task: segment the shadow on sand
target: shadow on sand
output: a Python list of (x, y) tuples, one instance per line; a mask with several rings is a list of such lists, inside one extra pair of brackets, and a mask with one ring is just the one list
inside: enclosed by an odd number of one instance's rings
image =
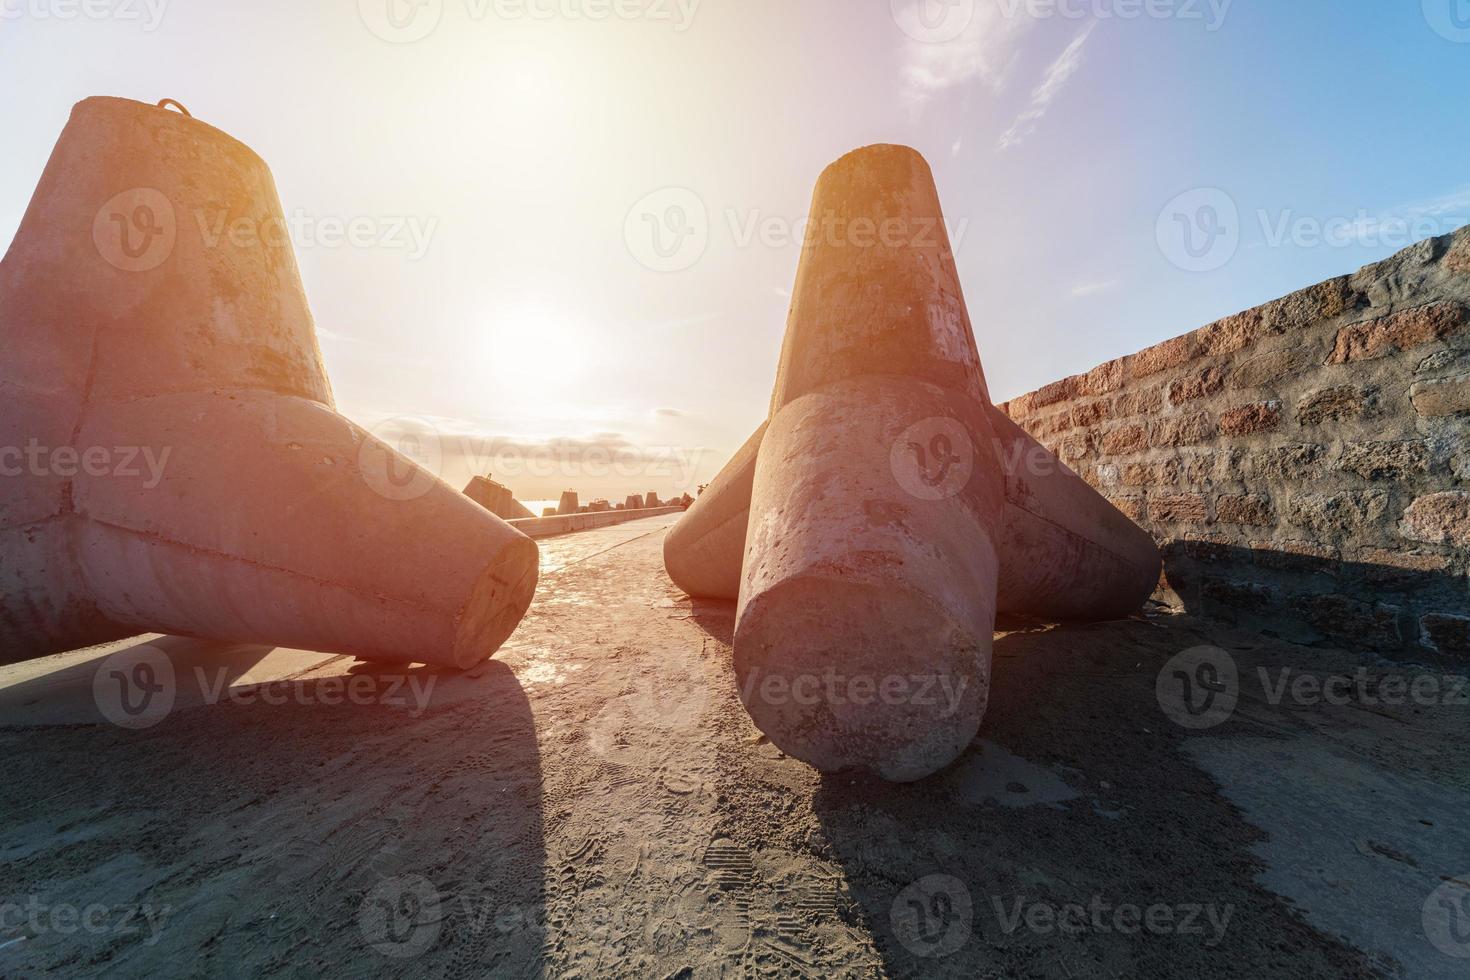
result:
[[(273, 696), (180, 710), (142, 732), (102, 725), (48, 729), (46, 755), (9, 754), (0, 821), (8, 830), (0, 856), (5, 882), (2, 900), (135, 911), (130, 921), (148, 929), (144, 939), (112, 928), (68, 934), (23, 927), (24, 941), (5, 952), (6, 972), (80, 976), (123, 975), (539, 976), (544, 972), (542, 774), (530, 703), (511, 670), (494, 660), (469, 676), (427, 668), (401, 671), (359, 667), (351, 676), (276, 682)], [(74, 785), (55, 785), (46, 763), (56, 755), (86, 757), (91, 777)], [(243, 674), (256, 654), (239, 649), (219, 663)], [(0, 733), (2, 744), (19, 743), (20, 733)]]

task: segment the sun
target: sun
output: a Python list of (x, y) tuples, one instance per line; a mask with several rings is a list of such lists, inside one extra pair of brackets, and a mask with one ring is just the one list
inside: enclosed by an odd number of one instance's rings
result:
[(484, 356), (490, 367), (489, 373), (501, 395), (520, 403), (565, 397), (580, 386), (588, 359), (587, 336), (581, 325), (565, 313), (541, 302), (528, 302), (492, 315), (486, 332)]

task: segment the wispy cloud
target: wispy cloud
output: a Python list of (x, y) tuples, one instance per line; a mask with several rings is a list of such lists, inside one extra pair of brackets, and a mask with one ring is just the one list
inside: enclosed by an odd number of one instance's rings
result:
[(1431, 199), (1398, 206), (1375, 214), (1364, 211), (1348, 222), (1328, 227), (1328, 237), (1337, 239), (1332, 244), (1344, 245), (1353, 244), (1376, 248), (1383, 244), (1404, 246), (1425, 238), (1446, 234), (1470, 222), (1470, 187), (1464, 187)]
[(959, 37), (942, 44), (908, 39), (903, 52), (903, 73), (904, 95), (910, 106), (917, 109), (948, 90), (972, 82), (980, 82), (995, 92), (1001, 89), (1014, 62), (1019, 39), (1033, 25), (1033, 20), (1019, 10), (1008, 14), (1003, 3), (984, 3), (978, 5), (970, 22)]
[(1028, 106), (999, 139), (999, 149), (1004, 150), (1017, 145), (1036, 131), (1037, 126), (1081, 66), (1083, 50), (1098, 22), (1094, 21), (1083, 30), (1048, 68), (1040, 84), (1034, 89)]
[(1101, 281), (1080, 283), (1071, 288), (1071, 295), (1075, 297), (1086, 297), (1115, 289), (1119, 284), (1117, 280), (1103, 280)]

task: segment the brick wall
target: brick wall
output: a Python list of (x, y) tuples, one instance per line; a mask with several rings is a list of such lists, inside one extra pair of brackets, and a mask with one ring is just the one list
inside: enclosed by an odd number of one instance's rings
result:
[(1002, 408), (1161, 541), (1167, 563), (1158, 598), (1201, 614), (1259, 625), (1265, 631), (1300, 641), (1345, 643), (1413, 655), (1470, 656), (1470, 227), (1450, 236), (1420, 243), (1387, 260), (1236, 315), (1016, 399)]

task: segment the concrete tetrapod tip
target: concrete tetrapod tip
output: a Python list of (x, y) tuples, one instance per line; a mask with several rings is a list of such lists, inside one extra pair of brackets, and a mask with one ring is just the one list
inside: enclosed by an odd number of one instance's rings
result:
[(827, 169), (818, 182), (782, 353), (771, 419), (757, 458), (734, 638), (734, 661), (741, 697), (756, 724), (780, 749), (825, 771), (857, 766), (898, 782), (919, 779), (951, 763), (977, 732), (988, 695), (997, 578), (996, 541), (1005, 484), (991, 448), (986, 390), (930, 170), (915, 150), (875, 145), (848, 155)]
[(490, 656), (515, 628), (533, 597), (539, 568), (536, 544), (335, 411), (272, 177), (263, 161), (240, 142), (187, 116), (128, 100), (101, 98), (80, 102), (60, 139), (0, 271), (0, 330), (8, 355), (0, 365), (0, 447), (22, 447), (20, 472), (0, 481), (0, 661), (10, 662), (151, 631), (358, 655), (365, 659), (467, 667)]
[(769, 423), (763, 423), (692, 504), (666, 536), (663, 549), (666, 570), (674, 583), (692, 597), (738, 599), (748, 524), (750, 501), (758, 453)]
[[(995, 451), (1006, 478), (1006, 503), (1002, 530), (996, 544), (1000, 568), (997, 608), (999, 613), (1058, 621), (1102, 621), (1125, 618), (1138, 610), (1157, 586), (1163, 561), (1153, 538), (993, 405), (987, 409), (996, 443)], [(664, 540), (665, 566), (673, 582), (691, 596), (737, 601), (756, 459), (767, 427), (764, 423), (730, 460)]]

